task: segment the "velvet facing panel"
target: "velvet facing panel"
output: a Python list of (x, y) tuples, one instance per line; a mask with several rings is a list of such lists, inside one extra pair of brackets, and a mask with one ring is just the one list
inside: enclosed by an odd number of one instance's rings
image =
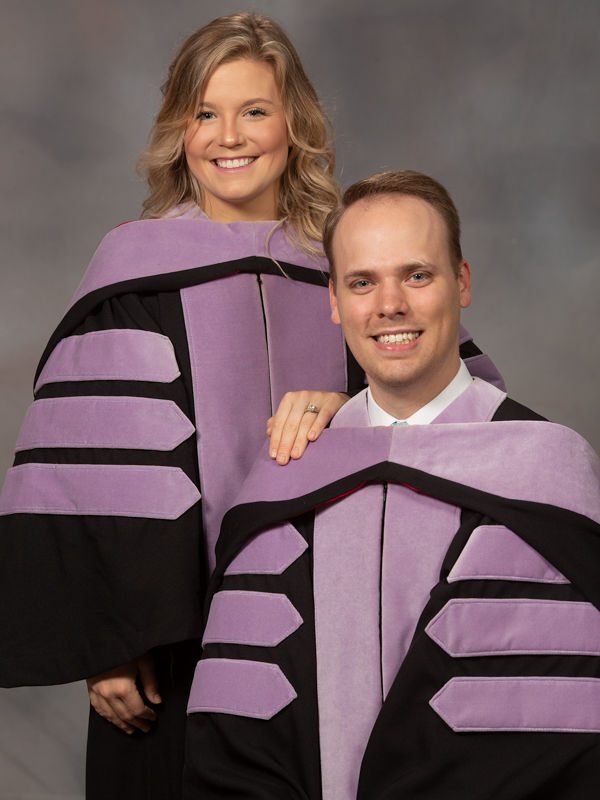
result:
[(311, 388), (326, 391), (343, 391), (347, 388), (345, 345), (340, 330), (329, 320), (327, 288), (293, 282), (283, 277), (245, 273), (208, 282), (181, 291), (189, 343), (194, 386), (198, 451), (203, 502), (204, 527), (210, 571), (215, 565), (215, 547), (223, 516), (234, 500), (264, 443), (266, 422), (285, 392), (297, 388)]

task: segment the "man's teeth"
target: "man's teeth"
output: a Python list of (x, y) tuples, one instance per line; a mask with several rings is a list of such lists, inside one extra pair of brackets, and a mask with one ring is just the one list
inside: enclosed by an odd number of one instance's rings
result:
[(415, 332), (392, 334), (384, 334), (376, 337), (377, 342), (382, 343), (390, 343), (390, 344), (411, 342), (419, 337), (421, 332)]
[(221, 168), (229, 169), (236, 168), (249, 165), (256, 160), (256, 157), (249, 157), (251, 158), (231, 159), (215, 159), (217, 165)]

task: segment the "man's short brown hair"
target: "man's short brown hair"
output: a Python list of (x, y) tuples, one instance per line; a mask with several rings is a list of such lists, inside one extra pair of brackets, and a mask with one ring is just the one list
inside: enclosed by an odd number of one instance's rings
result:
[(371, 200), (379, 197), (396, 195), (417, 197), (425, 201), (440, 213), (447, 230), (450, 256), (453, 269), (458, 277), (462, 259), (460, 218), (457, 210), (447, 189), (433, 178), (418, 172), (409, 170), (394, 170), (381, 173), (352, 184), (344, 193), (341, 205), (330, 212), (326, 219), (323, 232), (323, 246), (330, 265), (330, 274), (335, 286), (335, 269), (332, 244), (335, 231), (344, 213), (349, 207), (362, 200)]

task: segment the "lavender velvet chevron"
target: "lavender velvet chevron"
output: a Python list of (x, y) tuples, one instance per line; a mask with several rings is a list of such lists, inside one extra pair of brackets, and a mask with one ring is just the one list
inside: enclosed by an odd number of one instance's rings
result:
[(36, 448), (91, 448), (143, 449), (165, 451), (172, 450), (194, 433), (195, 428), (173, 401), (148, 398), (86, 396), (42, 399), (35, 401), (27, 411), (15, 448), (15, 452)]
[(67, 337), (57, 344), (44, 366), (36, 383), (35, 390), (48, 383), (67, 381), (115, 380), (145, 381), (169, 383), (180, 375), (172, 343), (167, 337), (150, 331), (125, 329), (115, 329)]
[(472, 533), (466, 545), (453, 566), (447, 578), (449, 583), (466, 580), (505, 580), (519, 582), (527, 582), (557, 584), (568, 584), (569, 580), (529, 545), (513, 532), (501, 525), (483, 525), (477, 527)]
[(0, 515), (27, 513), (106, 516), (120, 516), (165, 519), (176, 519), (200, 499), (200, 492), (180, 468), (157, 466), (142, 466), (27, 463), (12, 468), (8, 471), (0, 500)]
[(302, 618), (289, 600), (286, 595), (269, 592), (243, 591), (221, 591), (216, 594), (212, 601), (203, 640), (203, 645), (215, 642), (224, 642), (265, 647), (274, 647), (294, 632), (303, 622)]
[(241, 659), (209, 659), (199, 661), (195, 673), (188, 705), (188, 714), (202, 711), (234, 714), (268, 720), (297, 697), (297, 694), (279, 667), (275, 664)]
[(514, 678), (500, 677), (452, 678), (430, 701), (431, 706), (455, 732), (485, 732), (516, 731), (585, 733), (600, 732), (600, 680), (592, 678), (524, 677)]
[(305, 540), (290, 523), (285, 524), (270, 526), (254, 536), (242, 549), (230, 563), (225, 571), (224, 575), (247, 574), (262, 574), (279, 575), (301, 556), (308, 546)]
[(600, 652), (600, 612), (590, 603), (532, 599), (478, 598), (450, 599), (427, 626), (426, 633), (453, 658), (500, 655), (551, 654), (599, 656)]

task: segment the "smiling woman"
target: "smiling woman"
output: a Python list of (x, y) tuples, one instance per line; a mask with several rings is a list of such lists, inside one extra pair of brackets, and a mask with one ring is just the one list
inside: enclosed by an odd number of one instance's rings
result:
[(267, 17), (244, 13), (220, 18), (190, 36), (170, 67), (162, 106), (139, 166), (151, 187), (142, 219), (113, 229), (102, 241), (69, 309), (51, 339), (39, 367), (34, 404), (27, 415), (0, 502), (1, 533), (6, 555), (0, 566), (0, 683), (6, 686), (61, 683), (86, 678), (92, 706), (88, 743), (87, 800), (176, 800), (180, 799), (186, 703), (195, 666), (200, 654), (206, 584), (214, 565), (219, 526), (265, 441), (265, 424), (281, 402), (283, 410), (270, 422), (279, 463), (300, 455), (346, 399), (348, 367), (344, 337), (331, 322), (320, 227), (339, 197), (328, 123), (297, 55), (285, 33)]
[[(200, 208), (212, 218), (206, 200), (212, 173), (200, 169), (198, 159), (253, 157), (263, 153), (245, 151), (245, 135), (251, 136), (248, 144), (260, 146), (243, 122), (269, 122), (269, 153), (273, 168), (269, 187), (275, 194), (270, 220), (279, 220), (288, 235), (304, 252), (321, 257), (322, 226), (327, 215), (340, 201), (340, 189), (334, 177), (335, 157), (329, 122), (322, 109), (315, 91), (290, 40), (278, 25), (265, 16), (241, 13), (219, 18), (192, 34), (184, 43), (169, 70), (169, 77), (162, 88), (165, 99), (152, 132), (147, 150), (140, 157), (137, 168), (146, 178), (151, 191), (144, 205), (146, 218), (160, 218), (177, 208), (179, 214), (190, 208)], [(239, 216), (230, 207), (227, 221), (256, 218)], [(217, 151), (201, 155), (210, 140)], [(272, 161), (272, 147), (279, 152), (279, 158)], [(217, 137), (224, 135), (229, 138), (223, 143)], [(219, 93), (220, 88), (228, 92), (226, 97)], [(232, 192), (230, 202), (237, 203)]]
[(189, 126), (184, 143), (188, 166), (202, 188), (202, 197), (205, 210), (212, 220), (230, 222), (237, 219), (272, 220), (278, 217), (278, 198), (282, 174), (285, 168), (291, 143), (288, 135), (285, 115), (273, 72), (265, 63), (247, 60), (238, 60), (220, 65), (209, 79), (196, 120)]

